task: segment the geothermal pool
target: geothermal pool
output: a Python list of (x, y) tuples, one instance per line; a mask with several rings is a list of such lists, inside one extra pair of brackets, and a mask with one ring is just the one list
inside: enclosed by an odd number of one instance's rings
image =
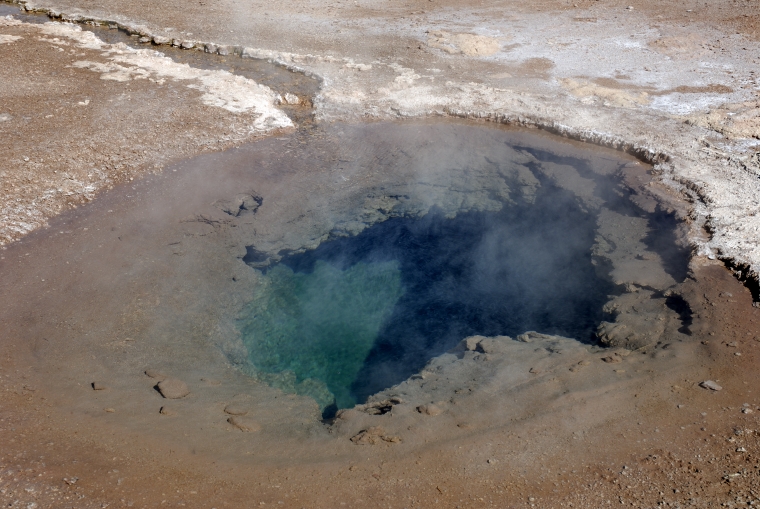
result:
[[(609, 261), (599, 253), (598, 224), (602, 208), (642, 221), (647, 231), (641, 248), (663, 258), (666, 272), (677, 282), (685, 280), (689, 252), (675, 242), (676, 223), (671, 214), (643, 212), (629, 200), (616, 171), (604, 175), (593, 172), (593, 162), (519, 147), (536, 159), (526, 166), (536, 185), (528, 195), (516, 193), (520, 186), (505, 190), (503, 177), (494, 182), (495, 196), (484, 210), (448, 211), (433, 207), (423, 215), (390, 216), (356, 234), (326, 240), (315, 249), (284, 255), (279, 262), (268, 264), (268, 258), (250, 245), (243, 260), (261, 271), (260, 282), (237, 322), (252, 365), (258, 370), (256, 376), (270, 384), (314, 397), (329, 418), (336, 409), (353, 407), (375, 393), (399, 383), (421, 370), (432, 357), (442, 354), (468, 336), (517, 336), (529, 330), (572, 338), (587, 344), (597, 343), (596, 329), (604, 319), (613, 319), (604, 306), (614, 296), (625, 292), (612, 279)], [(573, 173), (596, 200), (591, 207), (569, 188), (561, 186), (540, 165), (556, 165), (561, 172)], [(495, 163), (485, 154), (468, 161), (466, 171), (476, 173)], [(517, 162), (500, 160), (499, 165), (521, 164), (522, 154)]]
[[(320, 456), (302, 444), (283, 453), (282, 444), (294, 438), (353, 436), (377, 416), (410, 428), (405, 408), (456, 416), (476, 403), (495, 425), (507, 407), (487, 412), (482, 399), (520, 385), (515, 377), (533, 377), (561, 361), (567, 377), (588, 366), (587, 357), (613, 349), (618, 357), (689, 339), (695, 318), (684, 296), (690, 256), (674, 204), (652, 192), (650, 167), (623, 153), (597, 149), (537, 132), (473, 122), (435, 120), (312, 126), (235, 149), (180, 162), (161, 173), (113, 191), (52, 221), (50, 226), (3, 251), (4, 324), (20, 344), (33, 345), (27, 361), (43, 386), (58, 395), (57, 404), (82, 418), (103, 419), (103, 405), (119, 415), (119, 426), (175, 441), (177, 429), (185, 429), (185, 445), (195, 451), (239, 453), (248, 446), (227, 434), (230, 402), (252, 409), (248, 415), (262, 435), (256, 457)], [(158, 374), (187, 381), (190, 396), (168, 401), (155, 390)], [(386, 443), (401, 440), (387, 423)], [(92, 391), (95, 380), (110, 390)], [(165, 415), (186, 415), (179, 422)]]

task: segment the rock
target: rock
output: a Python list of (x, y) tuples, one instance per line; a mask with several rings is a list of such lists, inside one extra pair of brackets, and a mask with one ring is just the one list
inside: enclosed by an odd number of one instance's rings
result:
[(283, 100), (285, 104), (292, 105), (299, 105), (301, 102), (300, 98), (294, 94), (290, 93), (286, 93), (283, 97)]
[(485, 337), (478, 343), (477, 348), (480, 351), (486, 354), (494, 354), (503, 352), (507, 346), (512, 340), (512, 338), (508, 336), (497, 336), (493, 337)]
[(393, 406), (403, 403), (403, 400), (399, 397), (395, 396), (388, 399), (379, 401), (369, 402), (364, 405), (360, 405), (356, 407), (371, 415), (383, 415), (389, 412), (393, 409)]
[(464, 339), (462, 343), (466, 351), (478, 351), (478, 346), (480, 342), (485, 337), (481, 336), (472, 336)]
[(721, 386), (715, 382), (711, 380), (702, 381), (699, 385), (704, 388), (709, 390), (718, 391), (722, 390)]
[(611, 356), (603, 357), (604, 358), (600, 359), (606, 363), (620, 363), (622, 362), (622, 358), (616, 355)]
[(108, 413), (115, 413), (115, 409), (108, 407), (110, 408), (105, 408), (104, 411)]
[(544, 334), (533, 331), (526, 331), (525, 333), (518, 335), (516, 339), (521, 342), (528, 343), (532, 342), (536, 340), (551, 340), (564, 339), (559, 336), (551, 335)]
[(246, 432), (255, 432), (260, 431), (261, 427), (257, 422), (251, 419), (241, 416), (232, 416), (227, 419), (227, 422), (233, 426), (241, 431)]
[(745, 408), (741, 411), (745, 414), (752, 414), (753, 412), (753, 410), (749, 408)]
[(207, 53), (211, 53), (212, 54), (217, 53), (217, 52), (219, 48), (217, 45), (211, 43), (207, 43), (204, 47), (204, 51)]
[(162, 406), (159, 411), (160, 414), (166, 416), (175, 416), (176, 414), (177, 413), (170, 408), (166, 406)]
[(194, 43), (190, 41), (182, 41), (180, 45), (181, 48), (184, 49), (191, 49), (194, 47)]
[(336, 418), (341, 420), (346, 421), (356, 418), (360, 415), (358, 411), (354, 409), (340, 409), (336, 414)]
[(187, 385), (181, 380), (173, 378), (167, 378), (157, 383), (157, 388), (163, 397), (169, 399), (179, 399), (187, 396), (190, 392)]
[(105, 390), (108, 388), (104, 383), (97, 381), (91, 383), (91, 385), (93, 390), (98, 391)]
[(160, 372), (156, 370), (152, 369), (148, 369), (143, 372), (148, 376), (148, 377), (156, 379), (160, 381), (165, 379), (168, 377), (167, 376)]
[(226, 56), (230, 55), (231, 51), (230, 47), (228, 46), (219, 46), (217, 50), (217, 54), (221, 56)]
[(142, 36), (144, 37), (140, 37), (139, 40), (140, 43), (147, 43), (151, 42), (151, 38), (146, 36)]
[(230, 415), (236, 416), (240, 416), (245, 415), (250, 411), (246, 406), (240, 405), (242, 404), (231, 403), (224, 408), (224, 412)]
[(371, 427), (361, 431), (349, 439), (357, 445), (374, 445), (385, 442), (392, 443), (400, 443), (401, 439), (399, 437), (386, 435), (384, 429), (381, 427), (377, 426), (375, 427)]
[(417, 411), (422, 414), (431, 416), (435, 416), (439, 415), (444, 411), (440, 407), (434, 404), (424, 404), (426, 405), (421, 405), (417, 407)]
[(156, 35), (154, 35), (152, 39), (152, 42), (157, 45), (166, 45), (171, 43), (171, 39), (170, 38)]

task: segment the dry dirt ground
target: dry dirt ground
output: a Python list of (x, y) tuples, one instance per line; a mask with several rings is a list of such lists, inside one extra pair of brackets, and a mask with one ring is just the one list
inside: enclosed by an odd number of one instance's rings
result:
[[(760, 503), (759, 310), (738, 278), (754, 281), (759, 267), (760, 119), (760, 5), (751, 1), (548, 1), (526, 2), (370, 1), (307, 1), (289, 4), (235, 1), (163, 2), (39, 1), (28, 5), (68, 19), (106, 21), (134, 31), (134, 46), (149, 50), (166, 43), (217, 53), (234, 67), (237, 54), (268, 60), (315, 77), (320, 90), (308, 101), (317, 122), (444, 115), (470, 117), (535, 127), (629, 151), (654, 164), (655, 184), (684, 199), (694, 256), (691, 282), (681, 290), (699, 321), (690, 341), (619, 355), (610, 363), (603, 351), (578, 353), (586, 361), (580, 384), (565, 361), (546, 361), (538, 384), (521, 384), (506, 416), (449, 409), (414, 413), (419, 431), (410, 429), (400, 444), (376, 429), (353, 444), (337, 425), (338, 440), (320, 426), (289, 434), (263, 412), (263, 432), (243, 433), (222, 419), (204, 430), (181, 406), (158, 413), (162, 400), (151, 391), (156, 379), (141, 374), (152, 355), (165, 360), (167, 353), (142, 350), (137, 363), (126, 335), (111, 338), (90, 366), (78, 352), (75, 366), (88, 377), (66, 382), (82, 390), (68, 397), (35, 368), (52, 348), (63, 359), (68, 345), (53, 337), (29, 338), (6, 331), (37, 330), (46, 314), (25, 303), (62, 302), (44, 282), (61, 274), (25, 279), (56, 256), (82, 264), (79, 254), (96, 252), (104, 235), (79, 230), (66, 242), (45, 239), (45, 225), (58, 214), (113, 192), (128, 193), (132, 182), (147, 185), (171, 162), (291, 130), (310, 115), (287, 110), (288, 81), (274, 91), (219, 69), (192, 69), (173, 64), (152, 53), (100, 42), (74, 25), (43, 25), (0, 19), (0, 229), (6, 310), (0, 334), (0, 500), (8, 507), (543, 507), (749, 507)], [(196, 412), (234, 399), (242, 376), (218, 364), (215, 372), (187, 374)], [(90, 378), (106, 372), (110, 361), (134, 368), (135, 383), (153, 397), (150, 417), (117, 385), (93, 392)], [(103, 274), (88, 287), (55, 286), (77, 313), (109, 280)], [(28, 234), (51, 248), (24, 261)], [(137, 316), (160, 302), (135, 298), (126, 313)], [(301, 398), (286, 403), (293, 414), (313, 412)], [(58, 323), (69, 336), (87, 329), (80, 323)], [(724, 387), (714, 392), (697, 385), (708, 378)], [(476, 364), (478, 352), (470, 351), (464, 358)], [(492, 387), (494, 398), (512, 398)], [(123, 424), (137, 414), (140, 426)]]

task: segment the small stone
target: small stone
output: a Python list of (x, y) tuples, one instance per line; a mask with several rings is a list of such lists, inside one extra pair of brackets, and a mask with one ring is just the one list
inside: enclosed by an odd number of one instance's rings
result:
[(443, 410), (435, 404), (428, 404), (424, 405), (417, 406), (417, 411), (422, 414), (432, 416), (436, 416), (441, 414)]
[(187, 396), (190, 392), (185, 382), (174, 378), (167, 378), (157, 383), (157, 388), (163, 397), (169, 399), (179, 399)]
[(257, 422), (245, 417), (241, 416), (232, 416), (227, 419), (227, 422), (233, 426), (241, 431), (246, 432), (255, 432), (260, 431), (261, 427)]
[(160, 414), (166, 416), (175, 416), (176, 414), (177, 413), (170, 408), (166, 406), (162, 406), (159, 411)]
[[(539, 369), (532, 367), (529, 369), (529, 373), (534, 374), (538, 374), (542, 372)], [(572, 368), (571, 369), (572, 371)]]
[(108, 413), (115, 413), (115, 409), (111, 408), (105, 408), (104, 411)]
[(621, 363), (623, 359), (616, 355), (612, 356), (602, 357), (604, 358), (600, 359), (606, 363)]
[(167, 37), (162, 36), (154, 35), (152, 39), (152, 42), (157, 45), (166, 45), (171, 43), (171, 39)]
[(240, 416), (245, 415), (250, 412), (248, 408), (239, 404), (231, 403), (224, 408), (224, 412), (230, 415), (236, 416)]
[(740, 356), (743, 354), (740, 352), (735, 352), (734, 355), (736, 356)]
[(91, 383), (91, 385), (93, 390), (98, 391), (105, 390), (108, 388), (104, 383), (97, 381)]
[(156, 370), (152, 369), (148, 369), (143, 372), (148, 376), (148, 377), (156, 379), (160, 381), (165, 379), (168, 377), (167, 376), (160, 372)]
[(191, 49), (194, 47), (194, 43), (190, 41), (182, 41), (180, 45), (181, 48), (184, 49)]
[(230, 48), (227, 46), (219, 46), (217, 52), (218, 55), (223, 56), (228, 56), (231, 52)]
[(146, 36), (142, 36), (144, 37), (140, 37), (139, 40), (140, 43), (147, 43), (151, 42), (151, 38)]
[(740, 447), (736, 449), (736, 452), (738, 452), (742, 453), (747, 452), (745, 448), (744, 447)]
[(723, 390), (721, 386), (715, 382), (711, 380), (702, 381), (699, 385), (704, 388), (707, 389), (714, 391), (718, 391)]
[(219, 48), (217, 45), (211, 43), (207, 43), (204, 47), (204, 52), (212, 54), (217, 53), (217, 52)]
[(747, 414), (752, 414), (753, 412), (754, 411), (750, 408), (743, 408), (742, 411), (742, 413)]
[(294, 94), (290, 93), (286, 93), (283, 97), (285, 103), (289, 105), (299, 105), (301, 102), (300, 98)]

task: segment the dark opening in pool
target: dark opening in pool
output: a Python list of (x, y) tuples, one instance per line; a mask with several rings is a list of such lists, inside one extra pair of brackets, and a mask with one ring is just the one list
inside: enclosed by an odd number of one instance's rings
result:
[(351, 406), (417, 372), (432, 356), (442, 353), (469, 335), (516, 335), (530, 329), (590, 341), (608, 295), (615, 290), (610, 281), (598, 275), (591, 257), (596, 217), (582, 210), (572, 192), (545, 185), (532, 205), (504, 208), (498, 212), (464, 212), (451, 219), (436, 211), (417, 219), (393, 218), (369, 228), (358, 235), (329, 241), (314, 250), (288, 256), (266, 273), (264, 286), (253, 302), (242, 329), (252, 359), (259, 370), (274, 373), (291, 370), (299, 382), (306, 379), (322, 380), (335, 398), (338, 409)]
[[(613, 319), (604, 310), (611, 297), (625, 291), (628, 279), (613, 275), (610, 256), (618, 260), (652, 260), (650, 252), (662, 259), (660, 277), (680, 282), (686, 277), (689, 252), (676, 244), (673, 217), (663, 212), (645, 213), (629, 197), (630, 189), (620, 183), (624, 162), (605, 157), (585, 159), (555, 155), (549, 151), (513, 146), (530, 176), (502, 172), (486, 182), (477, 166), (458, 169), (464, 177), (448, 187), (445, 204), (468, 199), (460, 193), (472, 180), (487, 191), (479, 199), (502, 206), (469, 207), (465, 211), (437, 206), (421, 211), (410, 205), (369, 222), (361, 232), (352, 236), (337, 231), (317, 248), (297, 253), (281, 253), (279, 263), (270, 264), (272, 254), (254, 245), (248, 246), (244, 261), (261, 272), (252, 299), (244, 311), (238, 325), (257, 377), (276, 387), (314, 397), (328, 417), (339, 408), (350, 407), (418, 372), (431, 358), (449, 350), (466, 336), (515, 336), (531, 330), (593, 342), (600, 321)], [(411, 181), (409, 195), (388, 195), (389, 199), (412, 202), (421, 196), (419, 189), (431, 190), (434, 180), (425, 176), (422, 189)], [(474, 160), (485, 169), (499, 166), (485, 154)], [(633, 237), (614, 233), (627, 224), (639, 225)], [(490, 184), (510, 191), (488, 194)], [(686, 328), (688, 310), (681, 310)]]

